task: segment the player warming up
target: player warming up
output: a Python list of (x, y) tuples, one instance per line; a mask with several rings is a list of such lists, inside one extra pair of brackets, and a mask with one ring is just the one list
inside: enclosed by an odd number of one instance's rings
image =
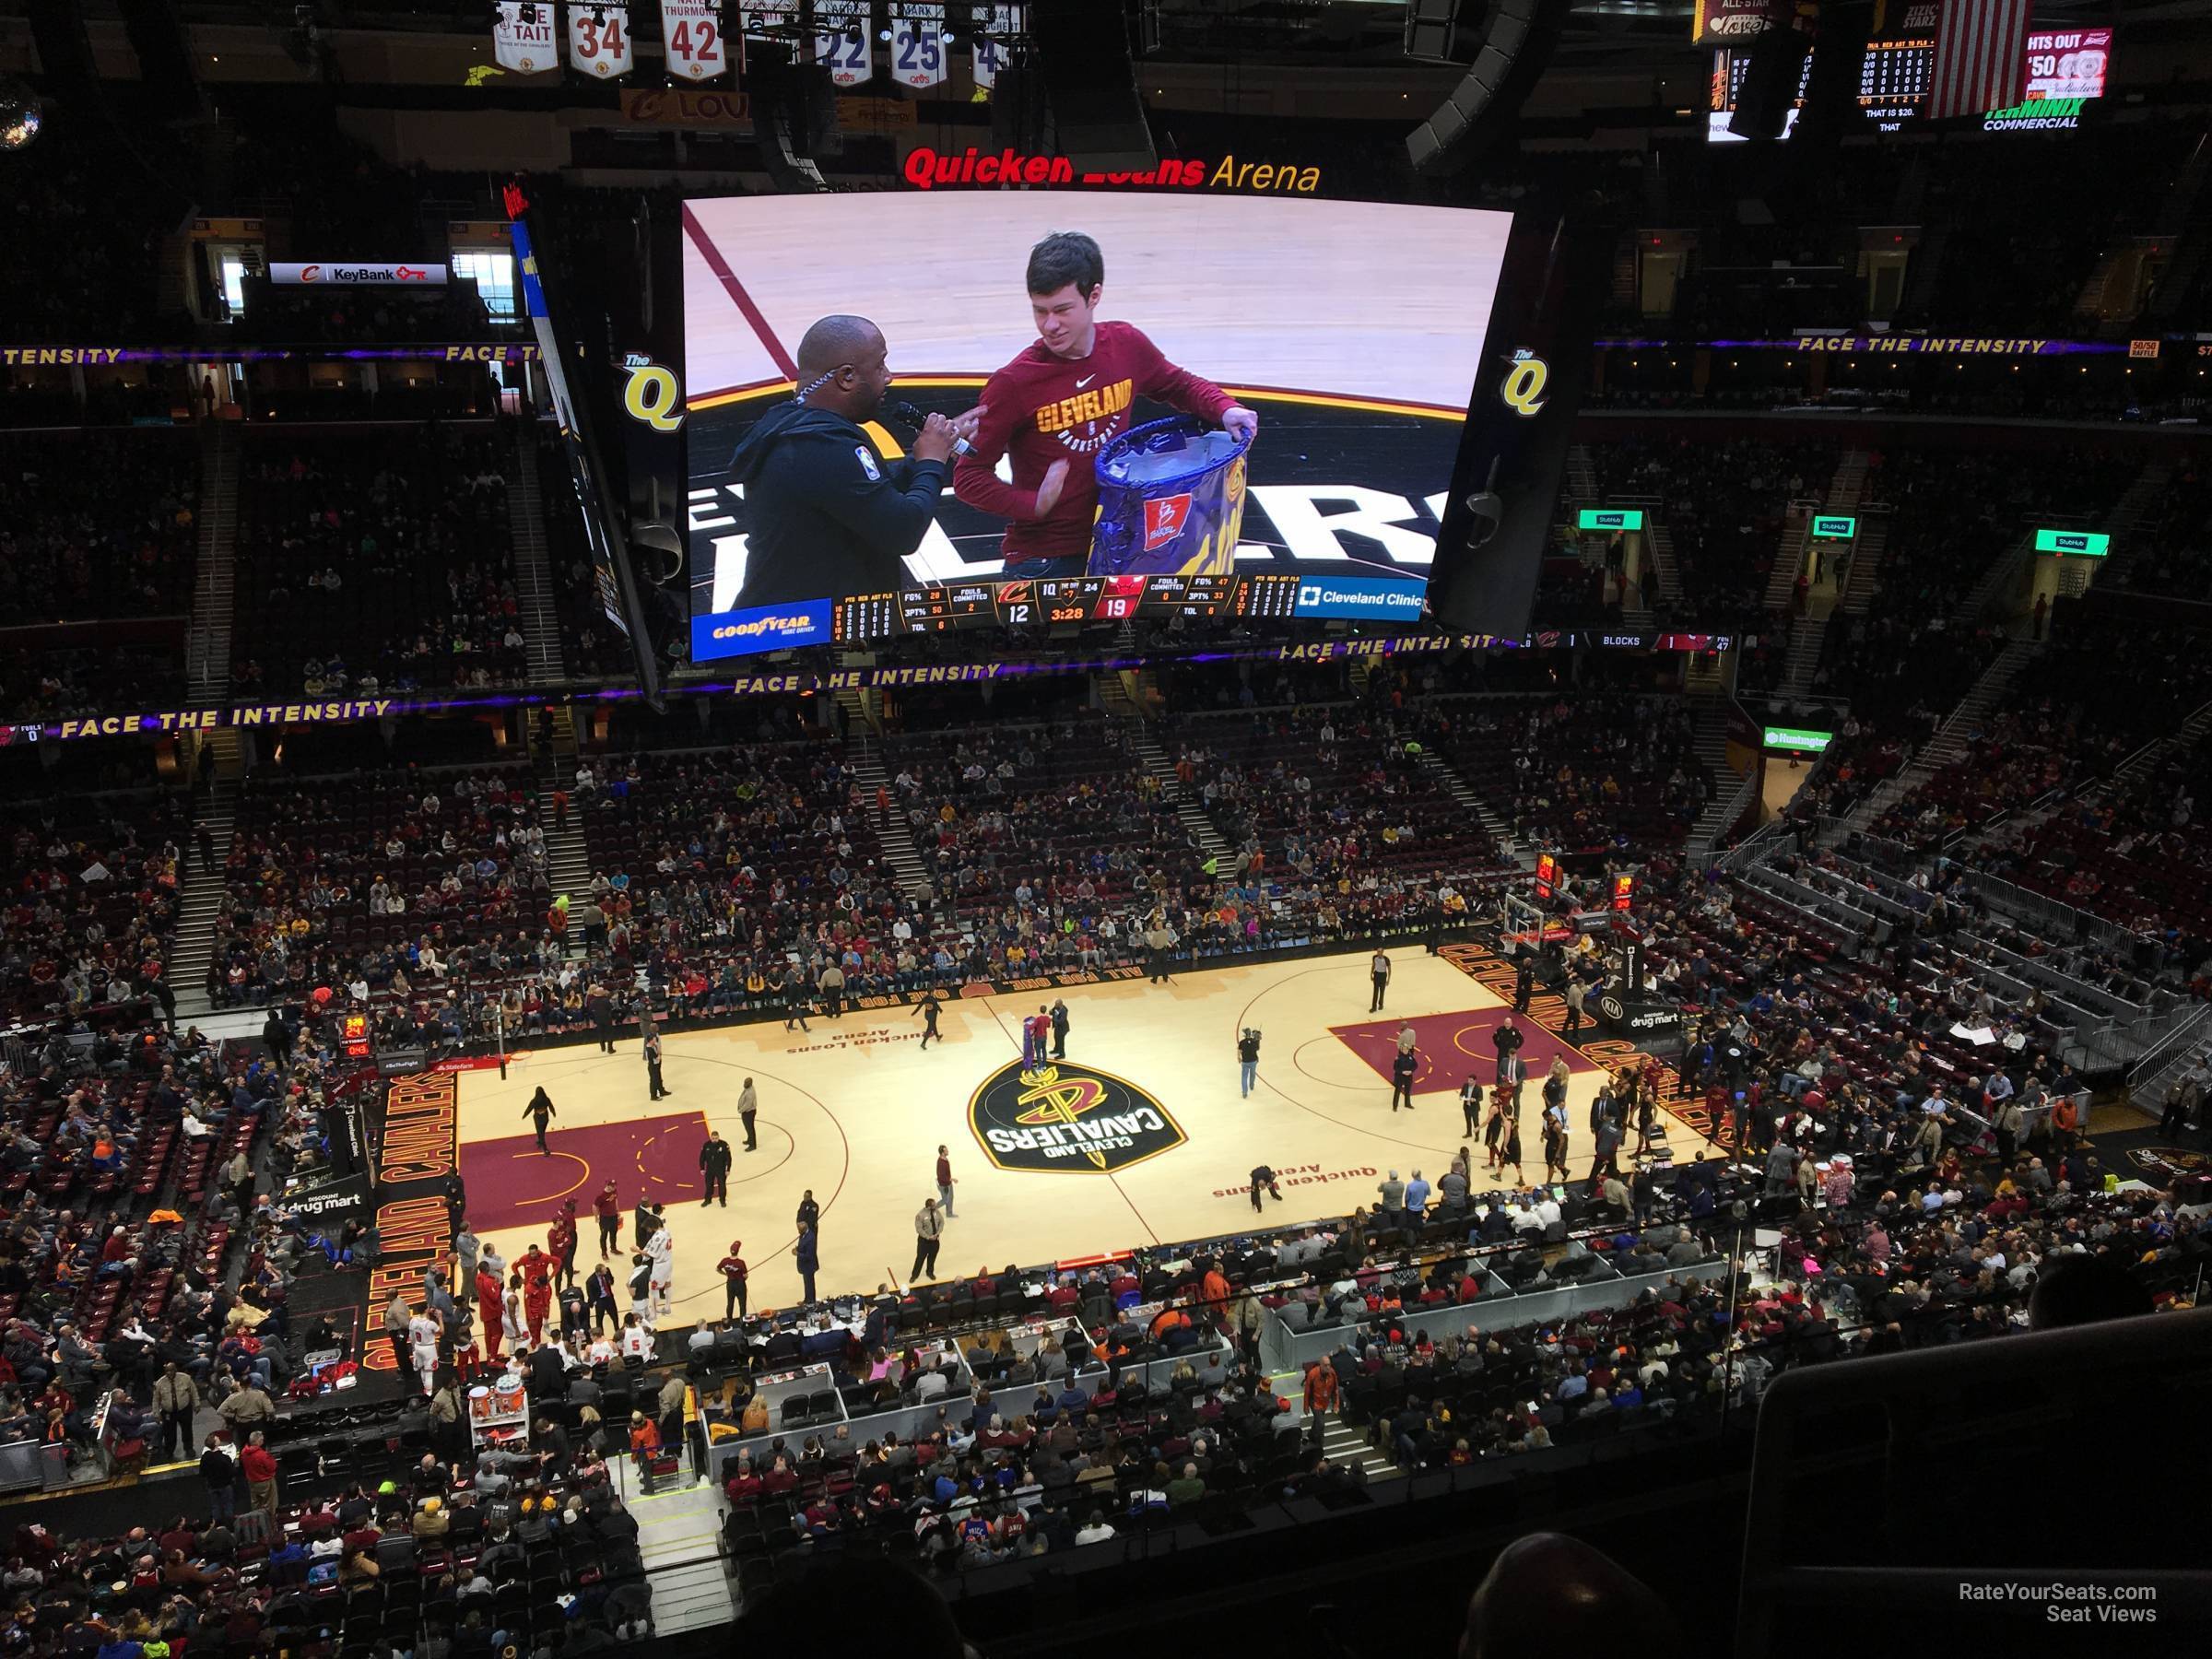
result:
[[(1050, 234), (1031, 250), (1026, 279), (1039, 340), (989, 379), (971, 450), (954, 466), (954, 493), (964, 503), (1010, 521), (1002, 541), (1006, 575), (1018, 578), (1070, 577), (1086, 572), (1098, 502), (1095, 460), (1100, 450), (1129, 428), (1133, 399), (1140, 394), (1221, 426), (1242, 441), (1256, 430), (1257, 416), (1206, 380), (1168, 361), (1144, 333), (1126, 322), (1098, 320), (1105, 268), (1098, 242), (1079, 232)], [(995, 471), (1002, 455), (1010, 461), (1011, 484), (1001, 481)]]

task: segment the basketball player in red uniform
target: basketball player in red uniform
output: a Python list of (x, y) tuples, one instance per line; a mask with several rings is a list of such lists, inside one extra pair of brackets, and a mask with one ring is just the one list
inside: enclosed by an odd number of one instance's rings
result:
[[(1096, 456), (1131, 426), (1131, 403), (1140, 394), (1220, 426), (1242, 441), (1256, 429), (1257, 417), (1211, 382), (1169, 361), (1134, 324), (1097, 319), (1103, 281), (1103, 256), (1096, 241), (1082, 233), (1060, 231), (1037, 243), (1029, 258), (1027, 284), (1039, 340), (992, 377), (980, 402), (987, 411), (954, 472), (954, 493), (960, 501), (1009, 521), (1002, 546), (1008, 577), (1074, 577), (1085, 573), (1097, 511)], [(1010, 457), (1012, 484), (1002, 482), (994, 472), (1001, 456)]]

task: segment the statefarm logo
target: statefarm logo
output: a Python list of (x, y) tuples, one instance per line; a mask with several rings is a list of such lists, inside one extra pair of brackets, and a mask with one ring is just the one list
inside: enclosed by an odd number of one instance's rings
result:
[(1319, 167), (1285, 163), (1240, 162), (1231, 152), (1211, 165), (1202, 160), (1168, 159), (1144, 171), (1077, 172), (1068, 158), (1027, 154), (1009, 147), (994, 154), (971, 147), (959, 153), (939, 152), (927, 146), (918, 146), (907, 155), (902, 171), (907, 183), (923, 190), (962, 185), (1081, 185), (1097, 188), (1218, 189), (1312, 195), (1321, 187)]
[(1006, 1063), (972, 1094), (969, 1109), (970, 1127), (994, 1167), (1011, 1171), (1110, 1174), (1182, 1146), (1188, 1136), (1162, 1104), (1135, 1084), (1097, 1069), (1064, 1059), (1028, 1072), (1018, 1060)]
[(1193, 498), (1188, 492), (1145, 501), (1145, 550), (1151, 551), (1176, 539), (1187, 524)]

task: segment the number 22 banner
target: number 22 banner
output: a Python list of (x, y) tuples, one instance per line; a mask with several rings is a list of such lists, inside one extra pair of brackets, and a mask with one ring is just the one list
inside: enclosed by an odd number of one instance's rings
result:
[(814, 15), (817, 60), (828, 67), (832, 84), (848, 87), (861, 85), (872, 77), (874, 42), (870, 8), (865, 0), (817, 0)]
[(910, 4), (899, 6), (892, 22), (891, 60), (894, 77), (901, 84), (914, 88), (929, 88), (943, 83), (947, 79), (946, 53), (943, 42), (945, 8), (942, 5)]
[(667, 75), (680, 84), (700, 84), (720, 78), (729, 68), (722, 26), (722, 6), (718, 0), (660, 0)]
[(628, 4), (571, 3), (568, 9), (569, 62), (575, 70), (599, 79), (615, 79), (630, 74), (633, 63)]

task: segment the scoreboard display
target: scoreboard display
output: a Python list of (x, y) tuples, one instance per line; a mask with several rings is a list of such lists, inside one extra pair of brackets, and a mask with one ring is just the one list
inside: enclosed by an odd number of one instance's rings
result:
[(1212, 574), (1135, 574), (1032, 580), (982, 580), (855, 596), (839, 602), (833, 621), (833, 639), (841, 643), (910, 634), (926, 634), (990, 627), (1077, 625), (1090, 622), (1225, 616), (1290, 617), (1295, 601), (1296, 577)]

